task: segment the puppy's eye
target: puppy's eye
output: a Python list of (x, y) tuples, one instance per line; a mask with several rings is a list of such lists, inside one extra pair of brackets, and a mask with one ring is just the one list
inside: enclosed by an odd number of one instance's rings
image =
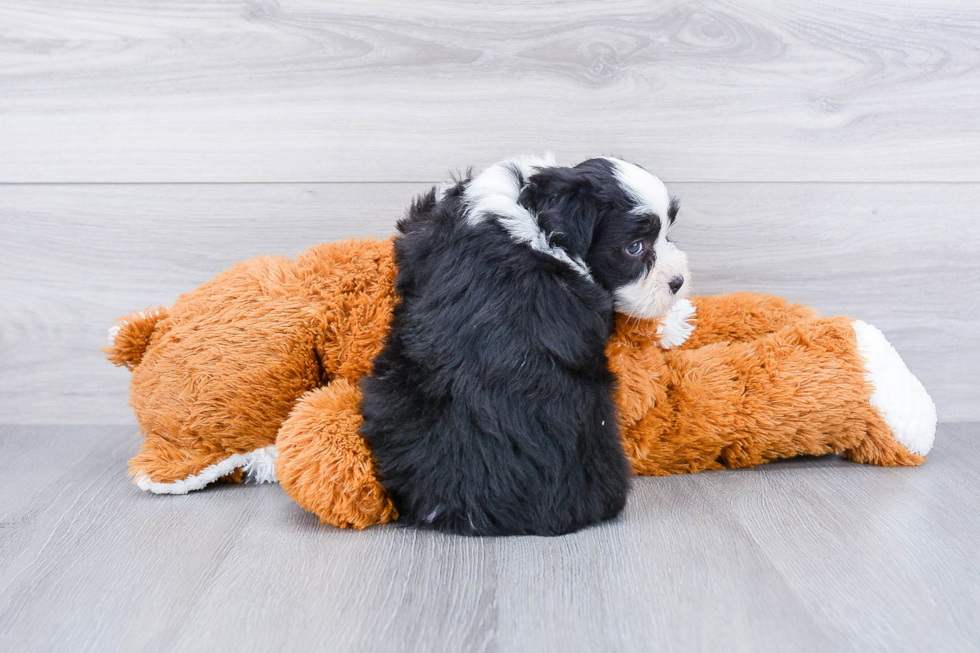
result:
[(638, 255), (642, 252), (644, 247), (642, 241), (636, 241), (626, 247), (626, 251), (628, 255), (634, 256)]

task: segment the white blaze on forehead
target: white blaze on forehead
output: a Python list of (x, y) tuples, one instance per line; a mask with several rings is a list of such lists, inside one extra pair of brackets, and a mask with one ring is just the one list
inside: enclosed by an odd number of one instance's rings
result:
[[(614, 158), (606, 158), (612, 165), (617, 182), (634, 204), (633, 212), (637, 214), (656, 214), (660, 220), (660, 230), (654, 243), (655, 263), (645, 274), (626, 285), (614, 290), (616, 310), (630, 316), (647, 319), (667, 315), (679, 300), (683, 299), (688, 291), (690, 275), (686, 255), (666, 239), (670, 224), (669, 215), (670, 197), (664, 184), (660, 179), (637, 165)], [(684, 283), (676, 294), (669, 287), (669, 283), (678, 276), (684, 278)]]
[(518, 203), (518, 198), (529, 177), (542, 168), (557, 166), (554, 156), (549, 152), (544, 157), (522, 156), (506, 159), (487, 168), (467, 184), (463, 196), (467, 211), (467, 222), (475, 227), (492, 216), (503, 227), (514, 241), (526, 244), (532, 248), (564, 262), (586, 278), (591, 278), (586, 264), (578, 257), (571, 257), (565, 250), (550, 243), (547, 235), (540, 228), (536, 217), (526, 208)]
[(630, 197), (636, 205), (634, 209), (634, 213), (655, 214), (661, 219), (661, 232), (665, 231), (669, 224), (668, 215), (670, 204), (670, 197), (664, 184), (658, 177), (636, 165), (622, 160), (607, 157), (606, 160), (612, 164), (615, 176), (621, 187)]

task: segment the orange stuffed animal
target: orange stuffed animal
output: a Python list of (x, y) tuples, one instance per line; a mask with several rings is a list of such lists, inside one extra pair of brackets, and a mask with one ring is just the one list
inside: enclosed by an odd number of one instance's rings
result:
[[(144, 436), (142, 448), (129, 464), (137, 486), (156, 493), (184, 494), (218, 480), (278, 481), (290, 496), (325, 522), (341, 527), (361, 528), (398, 518), (396, 510), (374, 474), (371, 454), (359, 433), (359, 379), (369, 373), (372, 359), (381, 349), (395, 301), (392, 240), (352, 240), (315, 246), (295, 259), (261, 257), (239, 264), (164, 308), (147, 309), (124, 318), (113, 328), (109, 360), (132, 370), (131, 402)], [(854, 461), (882, 465), (919, 465), (932, 444), (937, 416), (931, 398), (878, 329), (857, 320), (818, 317), (810, 308), (767, 295), (741, 293), (681, 300), (664, 320), (636, 321), (620, 316), (606, 352), (618, 382), (617, 399), (625, 451), (637, 475), (659, 475), (751, 466), (781, 458), (838, 453)]]

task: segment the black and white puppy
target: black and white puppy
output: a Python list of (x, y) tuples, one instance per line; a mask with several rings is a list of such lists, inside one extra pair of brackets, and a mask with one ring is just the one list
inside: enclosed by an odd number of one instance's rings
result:
[(362, 430), (371, 447), (382, 484), (389, 491), (404, 523), (451, 532), (476, 535), (564, 534), (618, 515), (625, 503), (630, 471), (620, 443), (613, 397), (614, 379), (608, 370), (605, 348), (614, 325), (614, 309), (642, 319), (665, 315), (688, 286), (686, 256), (665, 239), (678, 207), (659, 179), (638, 166), (613, 158), (590, 159), (574, 167), (560, 167), (550, 158), (515, 158), (493, 165), (480, 174), (417, 198), (400, 225), (395, 245), (399, 301), (383, 352), (374, 361), (372, 374), (363, 381)]

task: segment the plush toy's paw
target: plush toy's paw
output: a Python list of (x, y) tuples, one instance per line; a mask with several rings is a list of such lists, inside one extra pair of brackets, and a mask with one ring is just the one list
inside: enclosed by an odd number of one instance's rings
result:
[(658, 344), (664, 349), (681, 346), (691, 335), (695, 329), (696, 311), (695, 307), (689, 299), (679, 299), (673, 306), (657, 328)]
[(217, 463), (207, 466), (198, 473), (169, 482), (155, 482), (145, 473), (136, 472), (134, 482), (140, 489), (157, 494), (187, 494), (188, 492), (201, 489), (210, 484), (232, 475), (238, 470), (242, 470), (245, 482), (264, 483), (275, 483), (277, 480), (275, 471), (277, 452), (273, 445), (241, 454), (233, 454)]
[(397, 519), (398, 514), (390, 498), (375, 476), (373, 458), (365, 440), (358, 432), (362, 419), (359, 409), (360, 392), (357, 386), (344, 379), (337, 379), (328, 385), (310, 392), (303, 396), (281, 428), (277, 438), (277, 446), (281, 452), (276, 465), (281, 487), (302, 507), (316, 514), (321, 522), (344, 528), (351, 527), (359, 529)]
[(859, 353), (865, 358), (866, 377), (873, 387), (870, 403), (877, 409), (897, 440), (913, 454), (926, 455), (932, 447), (935, 435), (937, 416), (935, 405), (922, 384), (908, 369), (898, 353), (877, 327), (858, 320), (853, 323)]

